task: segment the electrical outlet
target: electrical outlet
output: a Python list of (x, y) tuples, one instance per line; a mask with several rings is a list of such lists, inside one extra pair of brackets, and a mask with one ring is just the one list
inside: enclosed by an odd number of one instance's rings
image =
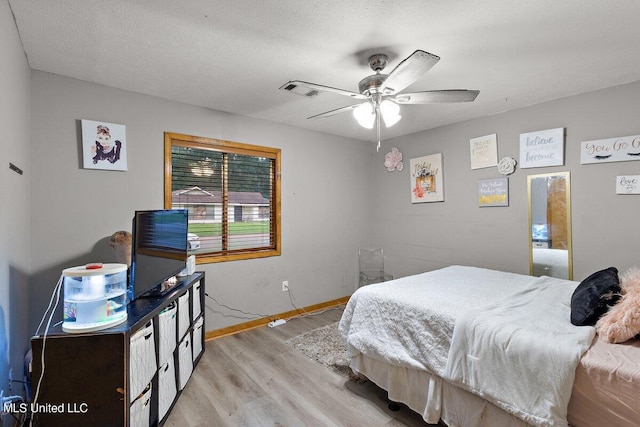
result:
[(283, 281), (282, 284), (282, 291), (284, 292), (288, 292), (289, 290), (289, 286), (288, 281)]

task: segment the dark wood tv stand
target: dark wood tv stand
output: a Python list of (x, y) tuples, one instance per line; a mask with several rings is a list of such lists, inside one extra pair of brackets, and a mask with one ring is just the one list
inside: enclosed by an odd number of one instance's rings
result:
[[(190, 374), (188, 357), (194, 370), (204, 351), (205, 277), (201, 271), (182, 279), (182, 281), (163, 296), (139, 298), (129, 304), (126, 322), (105, 330), (82, 333), (64, 333), (59, 325), (44, 334), (31, 338), (33, 360), (32, 365), (31, 389), (34, 396), (42, 371), (41, 355), (44, 343), (44, 371), (37, 400), (29, 406), (36, 412), (32, 414), (33, 426), (78, 426), (105, 427), (142, 425), (159, 426), (163, 424), (178, 398)], [(154, 363), (152, 377), (144, 395), (146, 400), (140, 405), (132, 393), (133, 384), (140, 381), (137, 377), (153, 363), (140, 363), (140, 357)], [(166, 322), (175, 317), (175, 347), (172, 353), (170, 344), (162, 344), (165, 354), (171, 354), (166, 361), (160, 360), (160, 337), (170, 338), (173, 331)], [(167, 399), (171, 386), (166, 386), (175, 379), (175, 397)], [(167, 382), (166, 372), (172, 362), (174, 377)], [(160, 405), (166, 413), (159, 417), (159, 396), (161, 392), (165, 402)], [(147, 352), (141, 351), (138, 342), (147, 340)], [(141, 407), (148, 413), (141, 418)], [(152, 335), (146, 332), (153, 330), (153, 342), (149, 341)]]

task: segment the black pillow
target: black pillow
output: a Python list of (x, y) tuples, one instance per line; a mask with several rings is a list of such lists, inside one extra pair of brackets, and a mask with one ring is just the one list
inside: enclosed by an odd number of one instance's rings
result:
[(607, 312), (610, 306), (613, 306), (621, 298), (621, 290), (618, 275), (618, 271), (614, 266), (597, 272), (592, 274), (581, 282), (576, 288), (571, 299), (571, 324), (578, 326), (595, 325), (598, 319)]

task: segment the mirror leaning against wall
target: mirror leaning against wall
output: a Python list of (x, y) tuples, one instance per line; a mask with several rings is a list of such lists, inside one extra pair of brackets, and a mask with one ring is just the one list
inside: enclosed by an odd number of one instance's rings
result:
[(556, 172), (544, 174), (532, 175), (527, 176), (529, 232), (530, 232), (529, 241), (530, 274), (534, 276), (549, 276), (569, 280), (573, 280), (571, 224), (570, 187), (570, 172)]

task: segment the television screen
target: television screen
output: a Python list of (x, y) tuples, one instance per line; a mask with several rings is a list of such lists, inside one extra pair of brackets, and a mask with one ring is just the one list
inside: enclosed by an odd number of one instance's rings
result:
[(131, 299), (148, 295), (159, 295), (163, 293), (162, 285), (164, 281), (178, 273), (186, 267), (187, 251), (188, 245), (187, 240), (188, 214), (187, 210), (149, 210), (147, 211), (136, 211), (133, 221), (133, 233), (132, 255), (130, 275)]
[(535, 241), (545, 241), (549, 240), (548, 231), (548, 225), (546, 224), (533, 224), (532, 227), (532, 240)]

